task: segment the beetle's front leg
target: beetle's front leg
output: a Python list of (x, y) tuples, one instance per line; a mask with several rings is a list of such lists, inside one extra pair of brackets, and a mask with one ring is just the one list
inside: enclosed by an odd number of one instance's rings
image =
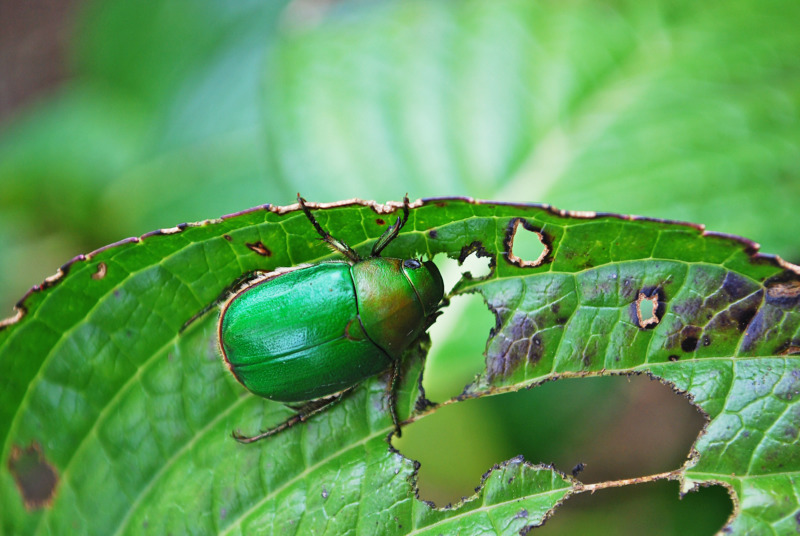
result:
[(351, 387), (334, 395), (309, 402), (297, 408), (297, 412), (282, 423), (265, 431), (260, 432), (258, 435), (250, 437), (245, 436), (236, 431), (232, 431), (232, 437), (237, 441), (244, 444), (252, 443), (279, 433), (309, 419), (315, 415), (327, 410), (340, 401), (347, 395), (353, 391), (355, 387)]

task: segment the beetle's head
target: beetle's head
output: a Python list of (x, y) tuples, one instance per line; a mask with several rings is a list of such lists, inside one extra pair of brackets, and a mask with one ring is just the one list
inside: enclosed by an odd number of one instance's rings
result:
[(411, 283), (420, 299), (425, 315), (429, 316), (435, 312), (444, 295), (444, 286), (442, 277), (436, 265), (431, 261), (427, 261), (423, 262), (416, 259), (408, 259), (403, 261), (402, 266), (403, 272)]

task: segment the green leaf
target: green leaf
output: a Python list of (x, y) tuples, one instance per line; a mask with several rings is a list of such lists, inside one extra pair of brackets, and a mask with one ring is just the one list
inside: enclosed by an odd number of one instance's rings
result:
[[(159, 231), (81, 256), (20, 303), (19, 317), (0, 331), (0, 359), (5, 371), (0, 388), (0, 433), (3, 438), (0, 518), (5, 532), (115, 534), (148, 532), (253, 533), (458, 533), (513, 534), (541, 522), (568, 496), (622, 483), (583, 484), (552, 469), (513, 459), (487, 473), (480, 494), (450, 509), (437, 510), (413, 497), (414, 465), (386, 444), (393, 425), (385, 406), (385, 378), (371, 379), (336, 407), (284, 433), (254, 445), (239, 445), (228, 436), (234, 428), (249, 432), (275, 425), (291, 413), (286, 407), (247, 394), (223, 368), (216, 349), (216, 315), (207, 314), (181, 333), (181, 326), (244, 273), (322, 260), (331, 256), (300, 211), (264, 206), (219, 220)], [(384, 253), (388, 256), (457, 256), (476, 240), (495, 258), (495, 270), (483, 280), (461, 279), (457, 292), (480, 292), (499, 319), (487, 347), (486, 370), (464, 396), (495, 394), (558, 378), (627, 373), (647, 373), (684, 390), (711, 420), (684, 466), (662, 475), (643, 475), (642, 480), (679, 479), (687, 492), (694, 484), (725, 483), (735, 493), (737, 509), (729, 527), (737, 535), (753, 530), (783, 533), (794, 521), (798, 483), (797, 415), (800, 279), (797, 268), (774, 257), (756, 255), (753, 243), (678, 223), (605, 215), (563, 213), (544, 206), (491, 204), (452, 199), (427, 201), (414, 208), (408, 225)], [(364, 254), (386, 226), (382, 205), (344, 204), (316, 212), (321, 224)], [(408, 423), (435, 411), (423, 397), (418, 380), (428, 342), (424, 339), (408, 356), (397, 406)], [(509, 237), (528, 228), (540, 233), (548, 254), (535, 266), (516, 266)], [(34, 498), (26, 484), (41, 474), (54, 476)], [(636, 305), (652, 300), (651, 322)]]

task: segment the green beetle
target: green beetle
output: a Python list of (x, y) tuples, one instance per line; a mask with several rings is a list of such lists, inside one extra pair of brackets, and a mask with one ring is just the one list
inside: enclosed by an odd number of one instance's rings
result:
[(394, 392), (402, 354), (435, 319), (444, 293), (442, 276), (433, 262), (414, 259), (381, 258), (380, 253), (398, 234), (410, 215), (408, 197), (404, 198), (404, 214), (376, 241), (369, 258), (363, 259), (351, 248), (322, 229), (299, 194), (300, 206), (325, 243), (344, 256), (345, 260), (306, 265), (260, 275), (249, 282), (223, 304), (218, 325), (219, 342), (224, 361), (237, 380), (256, 395), (284, 403), (297, 410), (296, 414), (278, 426), (251, 437), (233, 434), (239, 442), (250, 443), (278, 433), (330, 407), (366, 379), (391, 369), (392, 378), (386, 392), (396, 433), (400, 435)]

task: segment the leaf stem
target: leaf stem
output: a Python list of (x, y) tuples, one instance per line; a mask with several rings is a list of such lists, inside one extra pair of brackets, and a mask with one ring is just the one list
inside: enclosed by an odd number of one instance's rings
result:
[(597, 490), (624, 486), (652, 482), (663, 480), (676, 480), (681, 477), (684, 467), (670, 471), (656, 474), (633, 478), (587, 484), (576, 482), (573, 487), (574, 493), (582, 493), (586, 492), (593, 493)]

